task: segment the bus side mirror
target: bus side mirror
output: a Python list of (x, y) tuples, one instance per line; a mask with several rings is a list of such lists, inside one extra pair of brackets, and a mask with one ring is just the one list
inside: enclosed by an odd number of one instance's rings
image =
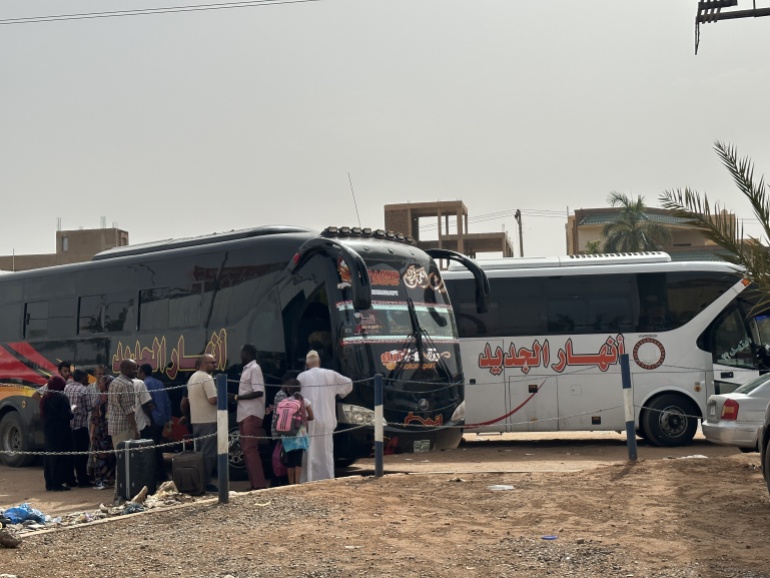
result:
[(445, 249), (428, 249), (424, 251), (434, 259), (442, 259), (453, 260), (460, 263), (473, 274), (475, 284), (476, 308), (478, 313), (486, 313), (488, 310), (487, 302), (490, 290), (490, 286), (488, 278), (484, 270), (472, 260), (463, 254), (453, 251)]

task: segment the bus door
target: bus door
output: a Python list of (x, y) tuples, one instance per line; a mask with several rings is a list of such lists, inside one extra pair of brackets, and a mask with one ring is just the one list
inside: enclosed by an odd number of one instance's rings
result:
[(461, 345), (464, 362), (463, 368), (465, 379), (465, 423), (469, 426), (480, 425), (468, 429), (468, 433), (487, 432), (504, 432), (510, 430), (505, 427), (507, 408), (507, 399), (505, 383), (506, 376), (501, 364), (495, 363), (497, 350), (502, 351), (503, 339), (465, 339)]
[(714, 388), (716, 394), (723, 394), (731, 392), (741, 385), (758, 376), (756, 350), (756, 346), (748, 326), (753, 320), (747, 323), (745, 314), (736, 302), (732, 304), (712, 323), (701, 338), (702, 345), (712, 356), (714, 375)]

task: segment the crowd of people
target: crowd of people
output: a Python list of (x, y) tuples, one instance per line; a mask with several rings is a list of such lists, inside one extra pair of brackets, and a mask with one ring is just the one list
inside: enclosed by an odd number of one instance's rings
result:
[[(269, 455), (274, 448), (267, 443), (271, 437), (280, 442), (285, 451), (288, 482), (293, 483), (334, 478), (333, 433), (337, 425), (336, 410), (336, 398), (345, 396), (352, 391), (352, 380), (332, 370), (321, 367), (320, 355), (313, 349), (306, 354), (306, 370), (295, 377), (288, 376), (284, 379), (281, 392), (277, 393), (271, 406), (266, 406), (266, 389), (262, 371), (257, 362), (257, 350), (252, 344), (246, 344), (239, 350), (243, 368), (239, 382), (238, 393), (230, 396), (230, 400), (237, 405), (236, 414), (245, 466), (251, 489), (255, 490), (267, 488), (271, 481), (265, 476), (261, 448)], [(216, 462), (216, 389), (212, 375), (215, 365), (214, 357), (205, 353), (197, 362), (196, 371), (188, 382), (187, 391), (181, 402), (182, 413), (188, 417), (195, 437), (208, 436), (200, 440), (198, 449), (204, 454), (206, 491), (218, 491), (212, 480)], [(275, 408), (280, 401), (290, 395), (302, 401), (304, 425), (295, 435), (283, 435), (276, 430)], [(267, 434), (264, 424), (265, 417), (272, 413), (271, 434)]]
[[(72, 362), (64, 361), (58, 364), (57, 372), (36, 392), (40, 399), (40, 411), (44, 436), (44, 476), (46, 491), (67, 491), (76, 487), (102, 490), (115, 485), (116, 455), (114, 451), (121, 441), (144, 438), (160, 442), (163, 431), (170, 431), (172, 419), (170, 398), (161, 381), (152, 377), (152, 368), (147, 363), (139, 366), (132, 359), (121, 362), (120, 374), (117, 378), (107, 375), (105, 366), (96, 366), (91, 374), (81, 369), (72, 370)], [(160, 482), (168, 479), (161, 448), (156, 447), (157, 475)]]
[[(59, 363), (57, 372), (38, 391), (45, 447), (44, 474), (46, 491), (69, 491), (73, 487), (115, 488), (115, 500), (119, 501), (115, 479), (116, 450), (119, 443), (134, 439), (154, 440), (157, 481), (166, 481), (169, 476), (160, 444), (171, 436), (172, 414), (170, 399), (163, 383), (152, 375), (152, 366), (127, 359), (121, 362), (119, 375), (114, 378), (107, 374), (104, 366), (96, 366), (91, 374), (81, 369), (73, 369), (69, 360)], [(336, 399), (347, 395), (352, 389), (352, 380), (338, 373), (322, 367), (319, 353), (313, 349), (306, 354), (306, 371), (286, 377), (271, 406), (266, 406), (265, 382), (254, 345), (246, 344), (239, 350), (243, 366), (237, 394), (229, 395), (229, 401), (236, 405), (236, 419), (241, 437), (240, 441), (251, 489), (266, 489), (272, 481), (265, 474), (261, 450), (271, 452), (279, 442), (289, 484), (334, 478), (333, 433), (337, 425)], [(213, 377), (216, 361), (211, 354), (202, 354), (196, 362), (196, 372), (189, 378), (180, 406), (204, 459), (205, 490), (211, 492), (219, 491), (212, 481), (217, 455), (217, 392)], [(277, 430), (276, 406), (287, 397), (301, 401), (301, 428), (290, 434)], [(272, 413), (271, 436), (267, 435), (264, 424), (266, 416)]]

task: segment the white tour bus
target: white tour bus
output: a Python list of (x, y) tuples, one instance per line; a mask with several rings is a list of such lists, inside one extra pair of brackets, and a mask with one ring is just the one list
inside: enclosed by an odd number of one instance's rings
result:
[(752, 302), (741, 267), (723, 262), (673, 262), (667, 253), (652, 252), (635, 254), (586, 255), (540, 258), (502, 259), (478, 262), (488, 275), (491, 288), (487, 313), (477, 313), (473, 278), (468, 272), (450, 269), (444, 276), (457, 320), (466, 385), (466, 428), (470, 432), (625, 430), (620, 359), (621, 354), (628, 353), (638, 434), (656, 445), (671, 446), (690, 443), (711, 394), (728, 392), (757, 375), (761, 363), (766, 368), (770, 328), (766, 315), (751, 314)]

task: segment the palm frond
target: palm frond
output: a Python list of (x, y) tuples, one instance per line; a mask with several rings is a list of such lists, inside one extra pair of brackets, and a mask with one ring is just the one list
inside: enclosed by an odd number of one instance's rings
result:
[(764, 231), (765, 239), (770, 239), (770, 206), (765, 191), (766, 187), (764, 177), (760, 177), (759, 183), (754, 182), (753, 165), (749, 157), (739, 158), (736, 147), (716, 140), (714, 147), (721, 160), (730, 173), (739, 189), (749, 201), (756, 216)]

